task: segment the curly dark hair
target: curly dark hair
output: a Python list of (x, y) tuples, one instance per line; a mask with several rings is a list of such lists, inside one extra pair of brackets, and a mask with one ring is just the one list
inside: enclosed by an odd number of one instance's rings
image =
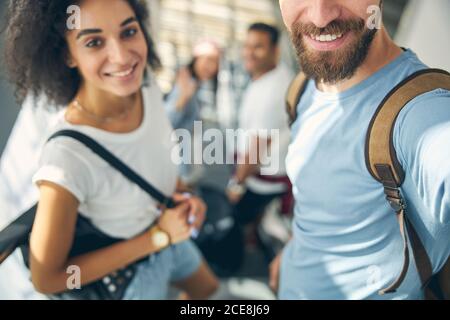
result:
[[(66, 63), (68, 48), (65, 36), (67, 29), (66, 25), (67, 17), (67, 9), (70, 5), (77, 4), (80, 0), (10, 0), (6, 18), (7, 23), (6, 30), (5, 57), (6, 67), (9, 74), (9, 79), (15, 86), (15, 92), (18, 102), (22, 103), (28, 93), (37, 96), (44, 93), (49, 101), (61, 106), (68, 104), (76, 96), (81, 80), (78, 70), (68, 67)], [(148, 63), (154, 70), (158, 69), (161, 65), (152, 40), (146, 26), (149, 18), (149, 12), (144, 0), (126, 0), (133, 10), (142, 30), (148, 46)]]

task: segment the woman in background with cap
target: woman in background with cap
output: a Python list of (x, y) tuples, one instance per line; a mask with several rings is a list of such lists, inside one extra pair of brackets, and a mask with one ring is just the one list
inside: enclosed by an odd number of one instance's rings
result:
[(182, 128), (191, 131), (193, 130), (194, 121), (210, 117), (215, 107), (216, 93), (218, 85), (218, 77), (221, 51), (218, 45), (212, 40), (201, 40), (194, 48), (192, 61), (178, 72), (176, 82), (173, 89), (169, 95), (166, 102), (166, 108), (173, 127), (176, 129)]

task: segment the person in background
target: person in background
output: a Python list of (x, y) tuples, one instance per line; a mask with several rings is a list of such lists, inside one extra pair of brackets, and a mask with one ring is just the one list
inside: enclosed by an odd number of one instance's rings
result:
[(173, 89), (167, 98), (165, 103), (168, 114), (174, 129), (183, 128), (191, 131), (196, 120), (203, 120), (207, 119), (216, 106), (216, 95), (218, 84), (218, 77), (221, 51), (218, 45), (212, 40), (202, 40), (194, 47), (192, 60), (187, 66), (180, 69), (177, 75), (176, 83)]
[[(247, 133), (239, 139), (237, 149), (237, 163), (234, 174), (229, 181), (227, 191), (230, 200), (234, 205), (234, 215), (239, 225), (245, 225), (256, 220), (271, 201), (278, 197), (283, 199), (283, 211), (289, 212), (290, 194), (290, 184), (286, 174), (284, 162), (289, 142), (289, 121), (285, 111), (285, 97), (289, 84), (293, 77), (293, 73), (280, 61), (279, 31), (276, 27), (263, 23), (255, 23), (249, 27), (243, 50), (243, 59), (245, 68), (252, 78), (244, 93), (238, 119), (239, 127)], [(276, 170), (270, 174), (264, 174), (261, 169), (271, 167)], [(271, 136), (274, 130), (277, 136)], [(270, 150), (276, 150), (271, 155)]]
[[(173, 89), (167, 97), (165, 103), (165, 107), (172, 125), (174, 129), (183, 129), (188, 130), (191, 134), (192, 155), (196, 153), (202, 154), (202, 148), (201, 143), (194, 143), (194, 140), (201, 141), (201, 136), (194, 136), (194, 121), (202, 121), (203, 129), (219, 127), (217, 107), (218, 75), (221, 56), (221, 51), (218, 45), (212, 40), (200, 40), (195, 46), (193, 50), (193, 59), (187, 66), (180, 69), (177, 75), (176, 82)], [(186, 186), (193, 187), (203, 178), (205, 174), (203, 165), (191, 163), (182, 163), (179, 167), (180, 177)]]

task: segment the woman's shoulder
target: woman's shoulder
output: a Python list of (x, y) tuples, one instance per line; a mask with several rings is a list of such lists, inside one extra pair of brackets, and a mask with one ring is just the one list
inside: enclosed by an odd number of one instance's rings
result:
[(33, 176), (32, 180), (35, 184), (41, 181), (48, 181), (63, 187), (74, 195), (80, 202), (84, 202), (95, 188), (95, 175), (98, 170), (93, 170), (92, 163), (90, 163), (89, 158), (82, 154), (86, 152), (74, 141), (71, 141), (70, 138), (63, 137), (59, 137), (45, 143), (41, 151), (41, 155), (38, 168)]
[(92, 152), (88, 148), (72, 138), (66, 137), (56, 137), (46, 142), (43, 147), (41, 153), (40, 165), (53, 164), (68, 169), (72, 168), (83, 172), (92, 167)]

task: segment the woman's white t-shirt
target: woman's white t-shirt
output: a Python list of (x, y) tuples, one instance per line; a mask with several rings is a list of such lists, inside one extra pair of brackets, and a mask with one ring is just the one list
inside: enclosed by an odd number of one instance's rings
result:
[[(113, 168), (96, 154), (79, 142), (71, 138), (65, 137), (58, 137), (45, 145), (42, 152), (39, 169), (33, 177), (33, 182), (47, 181), (60, 185), (72, 193), (80, 201), (79, 212), (86, 217), (99, 229), (110, 236), (124, 238), (130, 238), (145, 230), (159, 215), (156, 200)], [(143, 120), (139, 128), (129, 133), (113, 133), (89, 126), (75, 125), (68, 123), (64, 117), (65, 110), (61, 111), (56, 125), (52, 133), (62, 129), (69, 129), (76, 130), (87, 135), (95, 140), (121, 160), (161, 192), (169, 196), (176, 190), (177, 168), (171, 158), (172, 151), (176, 144), (171, 140), (172, 128), (163, 108), (161, 91), (153, 80), (150, 85), (142, 89), (144, 112)]]

